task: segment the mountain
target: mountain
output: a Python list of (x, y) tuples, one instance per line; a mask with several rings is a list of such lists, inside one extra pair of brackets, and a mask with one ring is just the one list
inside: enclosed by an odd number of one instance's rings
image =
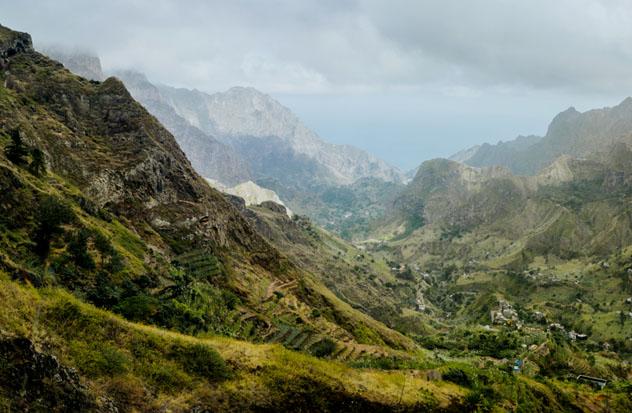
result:
[[(356, 388), (338, 388), (345, 374), (331, 380), (311, 368), (320, 362), (270, 345), (258, 347), (235, 339), (286, 344), (304, 352), (351, 361), (362, 355), (385, 355), (416, 347), (412, 341), (341, 300), (318, 280), (321, 269), (290, 259), (266, 240), (231, 201), (213, 189), (194, 170), (172, 135), (129, 94), (122, 82), (112, 77), (100, 83), (73, 75), (60, 64), (33, 50), (29, 36), (0, 27), (0, 110), (2, 151), (0, 155), (0, 281), (3, 287), (0, 322), (0, 402), (14, 410), (62, 410), (99, 411), (104, 405), (124, 411), (139, 409), (150, 411), (159, 403), (180, 412), (200, 406), (239, 411), (246, 405), (255, 410), (276, 410), (302, 392), (316, 402), (335, 410), (348, 404), (386, 407), (398, 399), (379, 388), (370, 400), (356, 395)], [(228, 394), (252, 381), (260, 381), (255, 392)], [(204, 389), (226, 396), (225, 402), (214, 400)], [(406, 395), (410, 407), (423, 403), (410, 393)], [(190, 335), (186, 336), (133, 323), (139, 322)], [(188, 398), (185, 402), (164, 402), (175, 394)], [(440, 389), (437, 393), (444, 407), (451, 403)], [(295, 382), (302, 380), (310, 386), (293, 388)], [(268, 373), (250, 369), (260, 363)], [(232, 339), (212, 338), (219, 333)], [(25, 394), (22, 382), (30, 386)]]
[(238, 153), (231, 147), (221, 142), (211, 134), (207, 133), (192, 125), (185, 119), (178, 115), (162, 95), (160, 90), (148, 81), (144, 75), (131, 71), (118, 71), (115, 75), (122, 80), (134, 98), (143, 104), (176, 138), (179, 145), (187, 155), (197, 172), (204, 176), (221, 182), (229, 186), (238, 184), (250, 179), (251, 175), (248, 166)]
[(562, 155), (568, 155), (579, 158), (584, 157), (596, 152), (604, 151), (614, 143), (622, 141), (628, 143), (632, 141), (632, 98), (627, 98), (618, 105), (610, 108), (596, 109), (581, 113), (572, 107), (556, 116), (550, 124), (545, 137), (529, 136), (525, 137), (521, 136), (512, 141), (502, 142), (495, 145), (484, 144), (470, 149), (464, 157), (462, 153), (453, 155), (453, 159), (478, 167), (500, 165), (508, 167), (515, 173), (521, 175), (533, 175)]
[(98, 56), (88, 52), (77, 50), (69, 50), (65, 48), (57, 46), (49, 46), (41, 49), (40, 52), (52, 58), (53, 59), (63, 63), (66, 68), (72, 72), (89, 80), (102, 81), (106, 78), (101, 67), (101, 62)]
[[(348, 145), (336, 145), (325, 142), (303, 124), (291, 111), (269, 96), (260, 92), (253, 88), (234, 87), (223, 93), (207, 94), (196, 90), (178, 89), (166, 86), (160, 86), (160, 91), (176, 111), (194, 125), (209, 133), (214, 133), (224, 141), (236, 147), (247, 159), (251, 159), (255, 176), (264, 176), (284, 180), (287, 174), (282, 168), (271, 163), (285, 160), (292, 167), (292, 162), (297, 159), (302, 159), (313, 164), (309, 169), (317, 174), (313, 179), (339, 185), (350, 184), (363, 177), (373, 177), (388, 181), (399, 181), (402, 175), (399, 171), (366, 152)], [(297, 171), (291, 170), (291, 175), (297, 175)], [(310, 179), (307, 173), (302, 179)]]
[[(586, 159), (577, 159), (563, 155), (535, 176), (516, 176), (503, 166), (476, 168), (452, 161), (440, 159), (424, 162), (413, 180), (395, 201), (397, 222), (404, 223), (408, 232), (432, 228), (460, 234), (494, 233), (514, 242), (521, 240), (522, 248), (538, 254), (561, 254), (566, 257), (581, 255), (589, 256), (610, 253), (632, 243), (632, 235), (627, 226), (630, 219), (625, 201), (631, 189), (629, 167), (632, 163), (632, 151), (625, 143), (614, 145), (604, 154)], [(552, 232), (565, 227), (575, 232), (562, 238)], [(616, 242), (611, 238), (617, 233)], [(611, 221), (616, 217), (616, 225)]]
[[(365, 233), (368, 221), (381, 215), (392, 196), (399, 189), (403, 174), (363, 151), (349, 146), (333, 145), (325, 142), (305, 127), (295, 115), (270, 97), (250, 88), (233, 88), (226, 92), (209, 95), (196, 90), (178, 89), (162, 85), (154, 86), (142, 75), (131, 72), (116, 72), (134, 96), (171, 130), (199, 173), (227, 187), (234, 187), (248, 181), (266, 190), (274, 192), (292, 211), (309, 216), (321, 225), (350, 239)], [(189, 138), (202, 133), (206, 135), (206, 140)], [(352, 205), (344, 200), (353, 197)], [(333, 194), (345, 195), (341, 199)]]
[[(198, 173), (225, 189), (234, 188), (249, 181), (266, 191), (281, 195), (278, 202), (288, 204), (290, 209), (309, 216), (318, 223), (348, 239), (363, 237), (368, 230), (369, 222), (381, 216), (401, 186), (400, 180), (408, 178), (369, 155), (352, 147), (327, 144), (303, 126), (291, 112), (269, 97), (251, 88), (234, 88), (223, 94), (208, 95), (200, 92), (152, 84), (142, 73), (127, 70), (114, 72), (122, 80), (134, 98), (140, 102), (172, 133)], [(331, 176), (331, 170), (312, 157), (324, 154), (344, 155), (344, 150), (358, 158), (375, 162), (386, 173), (378, 173), (378, 177), (344, 178), (343, 182), (354, 181), (350, 184), (342, 184), (338, 178)], [(62, 60), (69, 68), (76, 68), (75, 61), (89, 61), (92, 56), (58, 51), (56, 55), (63, 59), (75, 56), (70, 61)], [(267, 108), (268, 115), (260, 117), (253, 115), (256, 111), (255, 107), (240, 108), (240, 99)], [(230, 119), (219, 127), (213, 117)], [(303, 142), (302, 149), (294, 149), (294, 141)], [(240, 116), (236, 122), (231, 116)], [(347, 160), (350, 165), (357, 161)], [(238, 136), (244, 132), (249, 136)], [(268, 136), (274, 134), (285, 137)], [(334, 169), (338, 174), (338, 165)]]
[[(359, 237), (366, 233), (368, 221), (380, 217), (404, 178), (400, 172), (365, 152), (349, 146), (328, 144), (305, 127), (293, 113), (268, 96), (252, 88), (235, 87), (226, 92), (211, 95), (195, 90), (179, 89), (162, 85), (150, 86), (143, 77), (142, 85), (123, 71), (119, 75), (141, 102), (169, 127), (170, 122), (161, 114), (155, 101), (159, 100), (161, 106), (168, 105), (193, 128), (215, 137), (233, 150), (242, 161), (238, 164), (245, 173), (237, 179), (228, 180), (219, 178), (222, 163), (206, 161), (213, 154), (199, 149), (197, 143), (181, 144), (200, 173), (229, 187), (248, 181), (273, 192), (294, 212), (308, 216), (328, 229), (343, 235), (349, 239)], [(216, 172), (204, 171), (203, 165), (218, 165)], [(150, 97), (139, 91), (144, 88), (152, 90)]]

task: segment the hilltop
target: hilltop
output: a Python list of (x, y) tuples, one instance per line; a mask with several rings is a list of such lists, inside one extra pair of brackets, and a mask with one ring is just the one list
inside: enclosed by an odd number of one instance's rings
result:
[(472, 166), (479, 167), (498, 165), (505, 166), (517, 175), (535, 175), (543, 168), (547, 166), (561, 155), (567, 155), (577, 158), (582, 158), (595, 153), (607, 151), (612, 145), (618, 142), (632, 143), (632, 98), (628, 97), (616, 106), (606, 108), (590, 110), (582, 113), (571, 107), (553, 118), (544, 137), (534, 136), (520, 136), (514, 140), (503, 142), (493, 145), (487, 144), (479, 145), (454, 155), (450, 159), (465, 163)]

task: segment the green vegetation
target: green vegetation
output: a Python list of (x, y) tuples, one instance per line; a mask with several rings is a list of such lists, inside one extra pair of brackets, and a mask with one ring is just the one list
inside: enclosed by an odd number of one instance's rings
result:
[(26, 165), (27, 161), (26, 158), (28, 154), (28, 150), (22, 140), (22, 137), (19, 130), (13, 129), (10, 133), (11, 142), (5, 147), (5, 155), (7, 159), (17, 165), (21, 166)]
[(328, 338), (324, 338), (324, 339), (318, 342), (312, 346), (310, 350), (311, 354), (317, 357), (326, 357), (332, 355), (336, 349), (336, 345), (334, 341)]
[(45, 196), (38, 203), (37, 210), (34, 217), (35, 225), (33, 236), (35, 244), (34, 252), (38, 254), (41, 259), (47, 258), (50, 248), (50, 244), (54, 237), (63, 233), (62, 224), (71, 224), (76, 217), (69, 206), (59, 199), (53, 196)]
[[(0, 186), (0, 409), (12, 411), (96, 410), (141, 411), (535, 411), (630, 410), (629, 387), (631, 347), (625, 318), (632, 281), (627, 189), (616, 192), (620, 198), (591, 194), (596, 181), (529, 193), (531, 183), (505, 177), (492, 182), (459, 179), (459, 166), (437, 161), (423, 167), (400, 208), (376, 240), (353, 246), (299, 216), (292, 218), (263, 206), (240, 211), (199, 178), (167, 132), (132, 99), (119, 81), (87, 82), (28, 48), (7, 60), (0, 88)], [(333, 227), (354, 239), (373, 230), (371, 219), (381, 218), (393, 196), (378, 182), (364, 182), (365, 188), (320, 189), (318, 198), (333, 209)], [(574, 381), (578, 373), (606, 378), (611, 383), (602, 391)], [(346, 208), (360, 210), (359, 218), (343, 222)], [(456, 178), (455, 188), (442, 188)], [(8, 31), (0, 27), (0, 40)]]

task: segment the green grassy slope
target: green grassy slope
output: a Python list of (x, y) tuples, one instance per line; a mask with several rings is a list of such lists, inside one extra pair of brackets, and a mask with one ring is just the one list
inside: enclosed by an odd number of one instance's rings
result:
[[(0, 409), (6, 411), (315, 411), (499, 411), (510, 409), (595, 410), (606, 405), (625, 408), (625, 382), (601, 394), (564, 381), (562, 376), (511, 375), (509, 361), (478, 353), (455, 355), (443, 350), (421, 351), (414, 341), (360, 310), (374, 313), (397, 326), (407, 316), (412, 325), (421, 317), (409, 308), (396, 307), (409, 300), (411, 284), (419, 279), (398, 272), (397, 280), (385, 262), (363, 262), (361, 251), (305, 223), (284, 221), (260, 208), (253, 218), (212, 189), (195, 173), (169, 133), (134, 100), (116, 78), (94, 83), (73, 75), (58, 64), (32, 50), (28, 36), (0, 27), (0, 242)], [(619, 380), (628, 370), (616, 371), (600, 358), (594, 362)], [(402, 329), (423, 338), (426, 331), (408, 326)], [(541, 370), (550, 361), (545, 357), (533, 362)], [(557, 353), (565, 355), (569, 348), (562, 342)], [(357, 283), (366, 283), (365, 291), (354, 291)], [(393, 307), (397, 318), (388, 316)]]

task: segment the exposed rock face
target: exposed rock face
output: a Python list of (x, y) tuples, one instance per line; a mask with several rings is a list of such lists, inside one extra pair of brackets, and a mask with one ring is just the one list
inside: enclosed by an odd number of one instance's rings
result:
[(76, 74), (90, 80), (103, 81), (105, 78), (101, 65), (100, 59), (95, 55), (88, 52), (66, 50), (59, 47), (47, 47), (41, 50), (42, 53), (62, 63), (67, 69)]
[(572, 107), (557, 115), (552, 121), (544, 137), (531, 136), (525, 137), (519, 137), (512, 141), (499, 143), (495, 145), (485, 144), (453, 155), (452, 159), (474, 166), (480, 166), (502, 165), (511, 169), (514, 173), (522, 175), (534, 175), (562, 155), (568, 155), (580, 158), (596, 153), (605, 151), (614, 144), (618, 142), (632, 142), (632, 98), (628, 97), (618, 105), (610, 108), (596, 109), (581, 113)]
[[(254, 140), (265, 141), (274, 140), (274, 147), (266, 146), (268, 150), (275, 149), (280, 154), (284, 153), (295, 158), (303, 156), (316, 162), (322, 180), (327, 180), (337, 184), (349, 184), (363, 177), (376, 177), (388, 181), (400, 181), (402, 177), (401, 173), (377, 158), (359, 149), (344, 145), (335, 145), (325, 142), (309, 129), (288, 109), (267, 95), (260, 92), (253, 88), (235, 87), (225, 92), (210, 95), (197, 91), (160, 86), (160, 91), (177, 113), (194, 125), (209, 133), (214, 133), (226, 143), (237, 144), (238, 148), (243, 147), (243, 139), (248, 137), (248, 145), (256, 144)], [(253, 170), (263, 175), (265, 171)]]
[(26, 338), (10, 337), (12, 338), (0, 338), (0, 388), (8, 392), (8, 396), (14, 403), (11, 407), (10, 411), (53, 411), (81, 412), (96, 411), (96, 404), (80, 381), (77, 372), (61, 365), (55, 357), (36, 350), (32, 342)]
[[(228, 185), (234, 185), (248, 180), (250, 176), (248, 167), (232, 148), (220, 142), (212, 136), (189, 124), (185, 119), (181, 117), (165, 102), (157, 88), (147, 80), (145, 76), (139, 73), (131, 71), (120, 71), (115, 74), (123, 81), (133, 97), (149, 110), (174, 136), (194, 167), (200, 174), (210, 177)], [(43, 53), (60, 62), (72, 72), (87, 79), (100, 81), (105, 79), (99, 58), (88, 53), (67, 51), (60, 48), (46, 48)]]
[(12, 31), (1, 25), (0, 26), (0, 59), (3, 60), (12, 56), (18, 53), (29, 51), (33, 49), (31, 36), (26, 33)]
[(263, 204), (264, 203), (270, 203), (278, 205), (281, 208), (291, 217), (292, 213), (274, 191), (262, 187), (251, 181), (244, 182), (233, 187), (227, 187), (219, 185), (213, 181), (207, 179), (210, 185), (215, 187), (225, 193), (242, 198), (245, 202), (246, 206)]
[(122, 71), (115, 73), (125, 84), (134, 98), (142, 104), (173, 134), (182, 150), (186, 153), (194, 168), (202, 175), (220, 182), (225, 185), (231, 186), (247, 181), (251, 177), (248, 166), (232, 147), (220, 142), (211, 134), (203, 131), (176, 113), (163, 97), (161, 91), (147, 80), (145, 76), (136, 72)]
[(491, 324), (507, 325), (516, 326), (520, 326), (521, 322), (517, 312), (510, 303), (504, 300), (498, 300), (498, 307), (490, 311)]

